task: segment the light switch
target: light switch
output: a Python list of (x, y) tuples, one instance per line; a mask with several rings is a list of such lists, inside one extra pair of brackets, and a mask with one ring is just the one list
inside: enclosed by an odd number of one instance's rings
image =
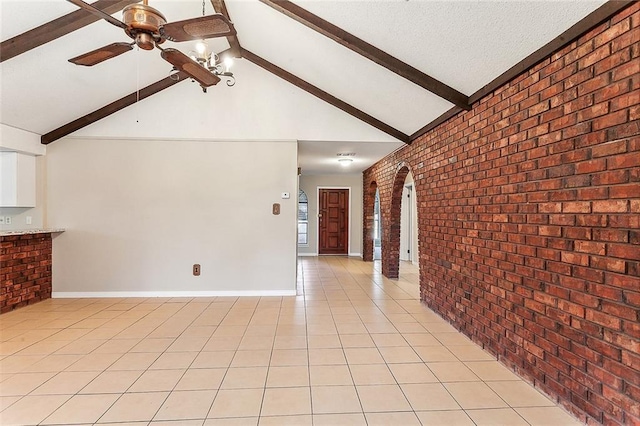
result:
[(274, 215), (279, 215), (280, 213), (280, 204), (278, 203), (274, 203), (272, 209), (273, 216)]

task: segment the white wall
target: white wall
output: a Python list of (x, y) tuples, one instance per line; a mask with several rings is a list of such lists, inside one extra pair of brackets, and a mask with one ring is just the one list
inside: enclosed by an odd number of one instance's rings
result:
[[(49, 145), (47, 155), (48, 222), (50, 226), (67, 228), (66, 232), (54, 239), (53, 260), (53, 296), (76, 296), (80, 293), (98, 296), (119, 295), (135, 295), (139, 292), (152, 292), (157, 295), (206, 294), (296, 294), (296, 198), (280, 199), (281, 192), (295, 193), (297, 181), (297, 142), (212, 142), (157, 140), (112, 140), (68, 138)], [(281, 203), (281, 215), (272, 215), (272, 203)], [(201, 264), (201, 277), (192, 276), (192, 265)]]
[(307, 194), (309, 202), (309, 243), (308, 247), (299, 247), (298, 251), (300, 255), (315, 255), (318, 251), (317, 247), (318, 241), (318, 188), (325, 187), (329, 187), (350, 188), (349, 237), (349, 254), (355, 256), (362, 256), (362, 223), (363, 213), (362, 174), (352, 175), (305, 175), (303, 171), (299, 181), (300, 188)]

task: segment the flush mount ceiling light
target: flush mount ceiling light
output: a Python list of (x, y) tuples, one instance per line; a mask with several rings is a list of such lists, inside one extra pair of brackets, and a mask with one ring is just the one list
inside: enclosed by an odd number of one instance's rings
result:
[(353, 161), (353, 157), (355, 157), (355, 153), (339, 153), (337, 154), (338, 158), (338, 162), (343, 166), (346, 167), (350, 165)]

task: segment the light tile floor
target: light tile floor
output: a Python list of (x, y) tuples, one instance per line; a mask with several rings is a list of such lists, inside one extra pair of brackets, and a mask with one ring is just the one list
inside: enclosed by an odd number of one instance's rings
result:
[(49, 300), (0, 316), (0, 425), (55, 424), (185, 425), (571, 425), (578, 424), (572, 417), (514, 374), (418, 301), (418, 270), (410, 264), (402, 264), (400, 280), (388, 280), (379, 273), (379, 263), (366, 263), (349, 257), (300, 258), (298, 297), (163, 299), (63, 299)]

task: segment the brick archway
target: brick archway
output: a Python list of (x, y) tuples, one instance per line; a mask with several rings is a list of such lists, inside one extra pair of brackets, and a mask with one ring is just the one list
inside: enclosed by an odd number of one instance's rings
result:
[(369, 186), (364, 192), (363, 208), (364, 210), (364, 222), (363, 245), (363, 261), (373, 261), (374, 240), (374, 213), (375, 195), (378, 188), (376, 181), (372, 181)]
[(402, 162), (398, 166), (393, 182), (391, 198), (391, 204), (388, 209), (383, 209), (383, 227), (384, 231), (382, 237), (382, 274), (389, 278), (399, 278), (400, 246), (401, 208), (402, 194), (405, 180), (410, 171), (408, 163)]

